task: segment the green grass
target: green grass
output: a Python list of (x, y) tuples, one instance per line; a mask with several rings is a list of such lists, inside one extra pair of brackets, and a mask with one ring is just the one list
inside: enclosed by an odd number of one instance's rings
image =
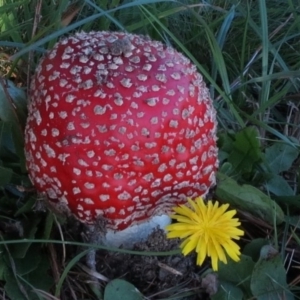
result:
[[(220, 176), (227, 184), (217, 185), (216, 196), (218, 200), (230, 203), (238, 208), (246, 235), (242, 243), (244, 256), (238, 265), (229, 264), (221, 268), (219, 278), (225, 288), (216, 299), (227, 299), (229, 291), (239, 299), (242, 292), (244, 299), (266, 299), (257, 294), (255, 279), (266, 280), (256, 269), (261, 268), (270, 275), (279, 274), (274, 280), (279, 282), (282, 290), (286, 291), (286, 299), (300, 298), (299, 286), (300, 206), (299, 151), (300, 129), (300, 0), (220, 1), (198, 1), (194, 0), (168, 1), (141, 0), (137, 1), (122, 1), (86, 0), (77, 2), (77, 10), (71, 22), (67, 23), (64, 14), (69, 4), (68, 0), (57, 1), (1, 0), (0, 5), (0, 119), (0, 239), (0, 291), (0, 299), (52, 299), (50, 295), (69, 294), (72, 288), (63, 281), (68, 275), (73, 281), (76, 276), (71, 271), (79, 260), (74, 236), (68, 231), (64, 217), (54, 218), (50, 212), (37, 208), (35, 195), (26, 173), (23, 149), (23, 131), (26, 114), (26, 95), (31, 76), (38, 61), (44, 52), (52, 47), (61, 36), (80, 30), (117, 30), (144, 34), (173, 46), (186, 55), (195, 64), (207, 83), (217, 111), (220, 155)], [(52, 237), (59, 241), (66, 240), (58, 254), (61, 262), (57, 283), (49, 274)], [(271, 245), (278, 254), (273, 260), (257, 261), (257, 253), (264, 244)], [(252, 287), (232, 279), (241, 267), (250, 269), (241, 278), (246, 281), (252, 278)], [(97, 299), (96, 292), (92, 293), (87, 283), (84, 287), (93, 299)], [(66, 247), (73, 256), (63, 257)], [(24, 238), (28, 239), (26, 244), (15, 241)], [(5, 86), (5, 79), (11, 80), (9, 88)]]

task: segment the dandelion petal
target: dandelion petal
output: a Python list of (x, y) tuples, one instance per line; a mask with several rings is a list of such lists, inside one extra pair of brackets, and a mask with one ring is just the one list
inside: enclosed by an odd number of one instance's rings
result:
[(238, 240), (244, 234), (243, 230), (239, 229), (240, 223), (237, 218), (233, 218), (236, 214), (236, 210), (231, 210), (227, 211), (229, 204), (222, 204), (221, 206), (217, 200), (214, 204), (210, 199), (206, 204), (200, 196), (194, 200), (187, 198), (188, 205), (183, 205), (174, 208), (175, 213), (172, 217), (177, 223), (166, 226), (167, 238), (180, 238), (183, 240), (180, 246), (183, 254), (187, 255), (194, 250), (197, 252), (197, 264), (201, 266), (207, 256), (211, 258), (212, 267), (216, 272), (218, 269), (218, 262), (221, 261), (226, 264), (227, 260), (226, 254), (235, 261), (239, 261), (241, 253), (240, 248), (232, 239)]

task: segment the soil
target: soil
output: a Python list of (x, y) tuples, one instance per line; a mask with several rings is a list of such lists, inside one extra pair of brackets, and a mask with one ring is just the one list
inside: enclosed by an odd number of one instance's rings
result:
[[(73, 268), (66, 279), (61, 299), (63, 300), (76, 299), (94, 299), (95, 295), (92, 291), (91, 284), (97, 289), (104, 290), (107, 282), (101, 279), (97, 281), (98, 275), (105, 277), (110, 281), (116, 279), (122, 279), (127, 281), (134, 285), (142, 294), (148, 300), (160, 300), (164, 299), (181, 300), (203, 300), (210, 299), (210, 296), (216, 293), (218, 289), (218, 280), (215, 273), (207, 272), (210, 267), (208, 259), (201, 267), (196, 265), (196, 256), (195, 252), (185, 256), (178, 251), (181, 241), (178, 239), (167, 239), (164, 231), (158, 228), (150, 235), (146, 241), (136, 244), (132, 250), (141, 252), (138, 254), (132, 254), (103, 250), (97, 250), (96, 255), (96, 272), (99, 274), (93, 275), (93, 267), (87, 267), (87, 259), (83, 257), (77, 268)], [(57, 283), (61, 275), (61, 272), (66, 264), (60, 265), (62, 257), (67, 258), (67, 262), (87, 248), (68, 245), (66, 257), (63, 254), (61, 245), (57, 245), (50, 250), (55, 253), (52, 256), (52, 272)], [(85, 241), (90, 240), (85, 227), (71, 217), (64, 225), (62, 229), (67, 240), (80, 241)], [(53, 238), (58, 240), (61, 234), (57, 231)], [(161, 252), (162, 255), (151, 255), (151, 252)], [(176, 253), (174, 254), (162, 254), (169, 251)]]
[[(207, 299), (207, 295), (202, 287), (200, 277), (201, 269), (195, 265), (196, 259), (195, 254), (184, 256), (180, 254), (176, 255), (161, 256), (141, 255), (133, 255), (116, 252), (98, 251), (97, 258), (97, 271), (110, 279), (122, 278), (128, 281), (134, 285), (148, 299), (159, 299), (175, 297), (171, 299), (191, 300), (202, 299)], [(136, 244), (133, 250), (147, 252), (153, 251), (158, 252), (164, 252), (179, 249), (179, 239), (167, 239), (163, 230), (157, 229), (149, 237), (147, 241)]]

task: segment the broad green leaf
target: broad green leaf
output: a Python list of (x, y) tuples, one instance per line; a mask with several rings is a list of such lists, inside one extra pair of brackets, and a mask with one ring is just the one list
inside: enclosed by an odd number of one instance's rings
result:
[(227, 162), (226, 162), (222, 164), (219, 169), (219, 172), (221, 172), (227, 175), (229, 175), (233, 170), (233, 168), (231, 164)]
[(266, 189), (270, 192), (277, 196), (293, 196), (294, 194), (294, 192), (290, 186), (287, 182), (282, 176), (275, 174), (268, 180), (268, 181), (265, 185)]
[(21, 167), (21, 171), (24, 172), (25, 170), (25, 166), (24, 143), (24, 138), (22, 133), (18, 124), (14, 122), (4, 122), (0, 120), (0, 156), (5, 163), (13, 162), (15, 165), (17, 161)]
[(286, 205), (295, 206), (296, 208), (300, 208), (300, 196), (299, 194), (295, 196), (282, 196), (274, 197), (274, 199), (278, 202), (283, 203), (281, 204)]
[[(36, 269), (25, 276), (24, 275), (24, 280), (25, 280), (32, 286), (37, 289), (44, 290), (42, 291), (48, 292), (53, 285), (54, 283), (54, 279), (49, 275), (51, 274), (49, 260), (47, 254), (40, 254), (40, 261)], [(29, 292), (30, 299), (33, 299), (34, 291), (30, 288), (28, 294)]]
[(218, 157), (221, 167), (223, 164), (223, 160), (224, 162), (227, 158), (228, 160), (228, 153), (220, 149), (218, 153)]
[(238, 172), (246, 173), (250, 173), (253, 169), (254, 165), (262, 160), (262, 152), (261, 152), (257, 129), (254, 127), (246, 127), (235, 135), (235, 140), (232, 145), (233, 149), (229, 155), (228, 160)]
[(296, 148), (286, 144), (282, 143), (276, 143), (266, 149), (265, 154), (266, 161), (268, 164), (268, 166), (273, 173), (278, 174), (284, 171), (285, 171), (289, 170), (295, 160), (298, 156), (300, 151)]
[(111, 299), (118, 300), (142, 300), (143, 298), (142, 294), (138, 291), (136, 287), (130, 283), (124, 280), (119, 279), (115, 279), (111, 281), (107, 284), (107, 285), (104, 292), (104, 300), (113, 300)]
[(25, 257), (23, 258), (14, 258), (15, 268), (16, 266), (16, 271), (18, 275), (23, 276), (31, 272), (37, 268), (41, 260), (40, 253), (40, 249), (41, 249), (40, 245), (36, 244), (32, 244), (28, 250)]
[(26, 122), (27, 101), (25, 92), (21, 89), (16, 87), (11, 81), (2, 79), (3, 86), (1, 83), (0, 86), (0, 120), (7, 122), (14, 122), (24, 128), (25, 120)]
[(12, 124), (12, 136), (15, 149), (15, 153), (19, 158), (21, 172), (24, 173), (26, 172), (25, 161), (26, 161), (25, 157), (24, 148), (24, 137), (23, 132), (24, 131), (20, 132), (20, 127), (17, 126), (17, 124)]
[(10, 183), (11, 179), (13, 175), (13, 171), (11, 169), (5, 168), (1, 166), (1, 160), (0, 162), (0, 186), (3, 186), (9, 183)]
[(277, 224), (283, 223), (284, 218), (284, 214), (281, 208), (268, 196), (258, 189), (250, 185), (240, 185), (233, 179), (219, 172), (217, 174), (218, 185), (217, 183), (216, 193), (217, 197), (224, 202), (251, 213), (252, 214), (261, 218), (267, 222), (273, 225), (275, 219)]
[(16, 148), (14, 142), (13, 133), (13, 129), (14, 123), (12, 122), (4, 122), (0, 120), (0, 152), (1, 158), (6, 158), (10, 159), (11, 158), (16, 158), (10, 154), (16, 154)]
[(253, 271), (251, 279), (251, 290), (254, 297), (259, 300), (274, 300), (278, 299), (279, 300), (284, 299), (289, 300), (293, 300), (294, 298), (293, 294), (289, 290), (288, 285), (286, 281), (286, 271), (284, 267), (283, 262), (279, 254), (271, 255), (266, 257), (263, 253), (271, 249), (271, 246), (264, 246), (261, 252), (261, 256), (259, 260), (255, 265)]
[[(15, 275), (11, 268), (6, 268), (5, 273), (5, 290), (11, 299), (16, 299), (21, 300), (25, 299), (29, 300), (34, 300), (43, 299), (35, 293), (35, 289), (39, 289), (48, 293), (52, 285), (54, 284), (53, 280), (49, 274), (50, 267), (47, 255), (38, 255), (39, 264), (33, 255), (38, 254), (37, 253), (32, 253), (32, 257), (23, 259), (21, 270), (17, 267)], [(20, 271), (25, 267), (24, 272), (26, 269), (26, 274), (21, 274)], [(35, 267), (30, 266), (31, 261)], [(17, 260), (17, 264), (19, 264), (21, 260)]]
[(232, 259), (228, 258), (228, 263), (226, 264), (219, 262), (219, 268), (218, 272), (219, 278), (223, 280), (237, 285), (245, 291), (243, 292), (250, 296), (250, 280), (253, 268), (254, 268), (254, 263), (251, 257), (245, 255), (241, 255), (240, 261), (238, 262), (233, 261)]
[(211, 296), (211, 299), (214, 300), (242, 300), (244, 299), (244, 295), (241, 289), (238, 287), (232, 284), (222, 280), (221, 279), (218, 292), (215, 295)]
[(245, 246), (243, 250), (243, 254), (251, 257), (254, 262), (258, 261), (260, 254), (261, 249), (264, 245), (268, 245), (269, 243), (269, 241), (265, 239), (261, 238), (257, 238), (257, 239), (252, 240), (247, 244)]
[(24, 287), (20, 282), (20, 281), (16, 279), (16, 277), (10, 268), (6, 268), (5, 271), (5, 283), (4, 287), (5, 291), (11, 300), (12, 299), (25, 300), (29, 300), (29, 298), (25, 288)]
[(0, 152), (2, 156), (3, 148), (8, 149), (19, 157), (21, 165), (22, 173), (25, 169), (24, 142), (23, 130), (25, 125), (27, 112), (27, 108), (26, 95), (24, 91), (16, 87), (11, 81), (2, 79), (0, 82), (0, 119), (1, 123), (0, 138)]
[(218, 132), (218, 144), (219, 148), (228, 153), (229, 153), (232, 151), (235, 134), (235, 132), (233, 131), (229, 131), (225, 130), (227, 131), (222, 131)]
[(297, 216), (287, 216), (285, 217), (285, 221), (289, 224), (299, 229), (300, 229), (300, 215), (295, 215)]

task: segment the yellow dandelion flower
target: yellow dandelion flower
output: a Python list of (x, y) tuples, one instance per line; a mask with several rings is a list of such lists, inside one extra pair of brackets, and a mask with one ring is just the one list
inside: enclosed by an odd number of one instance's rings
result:
[(232, 239), (239, 240), (244, 234), (243, 230), (236, 228), (241, 225), (238, 219), (232, 217), (236, 214), (236, 210), (231, 210), (227, 211), (229, 204), (219, 205), (218, 200), (214, 203), (210, 200), (205, 204), (202, 198), (199, 197), (194, 200), (187, 198), (190, 208), (184, 204), (174, 208), (175, 214), (170, 216), (178, 222), (167, 226), (166, 227), (168, 238), (177, 238), (184, 239), (180, 246), (184, 255), (188, 254), (195, 249), (197, 253), (197, 264), (201, 265), (207, 256), (211, 258), (213, 270), (218, 271), (218, 260), (227, 263), (226, 254), (235, 261), (240, 261), (240, 247)]

